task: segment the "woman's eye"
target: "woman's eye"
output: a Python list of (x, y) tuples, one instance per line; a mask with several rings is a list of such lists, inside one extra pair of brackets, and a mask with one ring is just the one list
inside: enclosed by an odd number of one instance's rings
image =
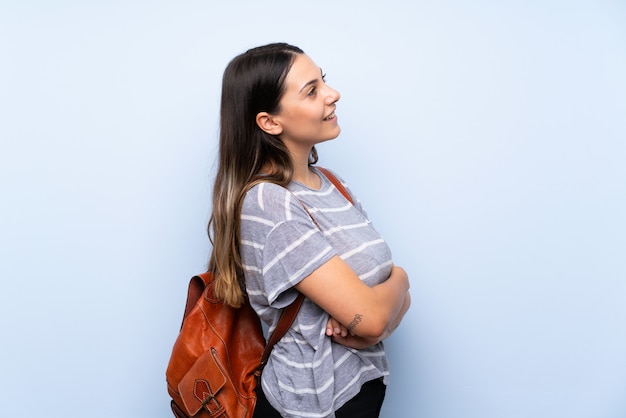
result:
[(308, 96), (312, 96), (316, 94), (316, 88), (314, 87), (308, 92)]
[(324, 74), (326, 73), (322, 74), (322, 81), (325, 82), (326, 82), (326, 74)]

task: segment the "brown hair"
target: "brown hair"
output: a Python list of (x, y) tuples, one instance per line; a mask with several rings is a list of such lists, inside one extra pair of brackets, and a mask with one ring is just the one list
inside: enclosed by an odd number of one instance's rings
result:
[[(276, 113), (280, 111), (280, 100), (284, 93), (284, 82), (297, 54), (305, 53), (299, 48), (285, 43), (275, 43), (251, 49), (233, 59), (226, 67), (222, 82), (219, 148), (219, 163), (213, 191), (212, 213), (207, 230), (213, 246), (208, 267), (216, 273), (215, 284), (215, 294), (223, 299), (226, 304), (236, 307), (240, 306), (245, 297), (243, 271), (239, 251), (239, 233), (242, 202), (248, 189), (260, 180), (254, 179), (264, 165), (272, 163), (273, 172), (263, 179), (285, 186), (292, 180), (293, 166), (288, 150), (279, 137), (268, 134), (256, 125), (256, 115), (260, 112)], [(309, 160), (310, 164), (317, 163), (317, 152), (313, 147)]]

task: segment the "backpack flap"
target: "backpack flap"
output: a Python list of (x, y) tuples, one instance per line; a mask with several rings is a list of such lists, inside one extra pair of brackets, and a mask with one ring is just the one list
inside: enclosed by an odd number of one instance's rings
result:
[(227, 379), (214, 356), (215, 351), (212, 349), (206, 351), (194, 364), (182, 379), (178, 386), (179, 392), (185, 407), (190, 416), (195, 416), (204, 406), (210, 414), (217, 416), (224, 411), (224, 407), (216, 398), (221, 389), (225, 386)]

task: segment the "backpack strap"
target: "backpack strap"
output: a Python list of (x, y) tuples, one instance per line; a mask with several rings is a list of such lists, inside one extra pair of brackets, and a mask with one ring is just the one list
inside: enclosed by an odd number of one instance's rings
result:
[(274, 346), (287, 332), (293, 323), (297, 315), (304, 300), (305, 295), (299, 292), (297, 298), (290, 305), (283, 309), (277, 325), (274, 331), (270, 336), (267, 342), (261, 357), (261, 362), (256, 375), (259, 376), (267, 361)]
[(331, 171), (322, 167), (316, 167), (319, 171), (323, 173), (333, 184), (342, 194), (349, 202), (354, 204), (352, 197), (344, 186)]

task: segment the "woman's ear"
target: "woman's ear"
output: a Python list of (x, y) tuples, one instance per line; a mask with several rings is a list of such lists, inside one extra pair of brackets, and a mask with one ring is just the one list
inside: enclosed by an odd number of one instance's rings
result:
[(278, 135), (282, 133), (282, 127), (280, 123), (276, 120), (274, 116), (266, 112), (259, 112), (256, 117), (256, 122), (260, 129), (269, 134), (274, 136)]

